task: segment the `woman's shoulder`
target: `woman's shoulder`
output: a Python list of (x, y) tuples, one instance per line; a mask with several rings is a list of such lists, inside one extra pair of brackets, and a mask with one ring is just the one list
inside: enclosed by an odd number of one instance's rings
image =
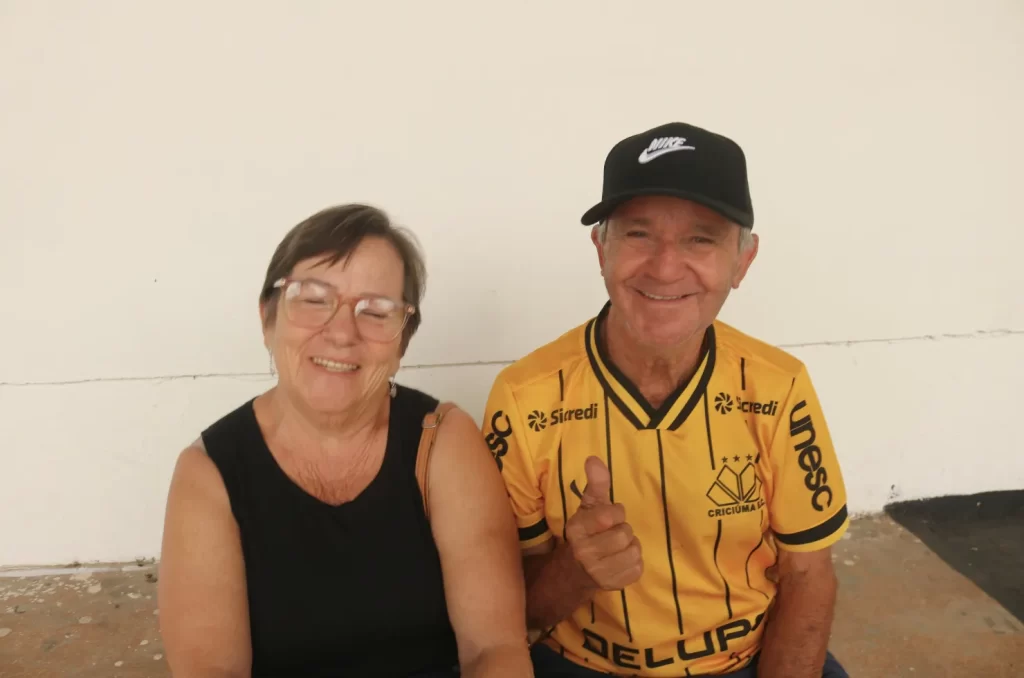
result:
[(435, 411), (440, 403), (438, 398), (427, 392), (416, 388), (399, 384), (393, 405), (398, 411), (398, 415), (419, 421), (430, 412)]
[[(443, 401), (430, 393), (413, 388), (400, 386), (392, 411), (392, 417), (400, 422), (409, 431), (422, 431), (428, 414), (435, 412)], [(453, 406), (444, 414), (436, 433), (436, 439), (442, 447), (460, 446), (466, 441), (472, 446), (483, 441), (483, 436), (475, 420), (455, 402), (447, 401)]]
[(251, 398), (221, 416), (202, 430), (197, 438), (179, 453), (172, 476), (172, 486), (187, 487), (186, 493), (196, 493), (219, 504), (228, 502), (228, 485), (239, 473), (236, 462), (240, 451), (246, 447), (252, 435), (252, 428), (257, 426), (253, 406), (255, 398)]
[(255, 398), (250, 398), (235, 408), (220, 417), (203, 429), (200, 435), (200, 440), (208, 452), (213, 448), (218, 448), (225, 442), (232, 442), (248, 435), (255, 424), (255, 414), (253, 409)]
[(227, 498), (226, 489), (220, 471), (209, 455), (201, 436), (179, 452), (172, 475), (171, 484), (171, 495), (180, 494), (218, 503), (226, 503)]
[(250, 398), (215, 420), (199, 433), (199, 437), (180, 454), (179, 463), (184, 464), (183, 472), (187, 474), (197, 473), (203, 476), (203, 481), (213, 482), (226, 489), (235, 487), (245, 473), (244, 468), (260, 433), (253, 406), (256, 398)]

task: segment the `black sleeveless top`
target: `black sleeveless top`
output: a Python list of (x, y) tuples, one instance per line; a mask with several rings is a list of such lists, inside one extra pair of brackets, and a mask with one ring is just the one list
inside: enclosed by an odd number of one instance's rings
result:
[(252, 678), (276, 676), (303, 677), (451, 675), (458, 664), (456, 641), (448, 617), (440, 563), (415, 476), (415, 463), (423, 417), (438, 404), (436, 399), (413, 389), (400, 386), (391, 406), (385, 455), (379, 473), (356, 499), (333, 507), (305, 492), (287, 476), (270, 453), (258, 425), (251, 400), (213, 424), (201, 434), (208, 454), (221, 473), (240, 532), (246, 572), (253, 661)]

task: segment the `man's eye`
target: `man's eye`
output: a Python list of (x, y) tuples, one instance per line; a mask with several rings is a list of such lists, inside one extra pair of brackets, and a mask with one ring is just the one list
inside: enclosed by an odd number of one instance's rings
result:
[(630, 238), (642, 238), (647, 236), (647, 232), (636, 230), (627, 231), (626, 236)]
[(714, 244), (715, 241), (711, 238), (704, 236), (695, 236), (691, 238), (691, 241), (697, 244)]

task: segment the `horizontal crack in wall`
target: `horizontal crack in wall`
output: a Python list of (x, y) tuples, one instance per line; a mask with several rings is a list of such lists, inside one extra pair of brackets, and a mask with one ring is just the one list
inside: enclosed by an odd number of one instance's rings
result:
[[(786, 344), (778, 344), (779, 348), (785, 349), (819, 347), (847, 347), (866, 344), (891, 344), (898, 343), (982, 339), (1024, 335), (1024, 330), (999, 329), (1001, 330), (980, 330), (968, 333), (923, 335), (889, 338), (842, 340)], [(238, 373), (209, 373), (176, 375), (125, 377), (99, 377), (70, 380), (24, 382), (0, 382), (0, 387), (49, 386), (56, 386), (119, 382), (143, 382), (224, 378), (271, 379), (268, 372), (240, 372)], [(428, 369), (483, 366), (503, 366), (511, 364), (512, 360), (495, 360), (491, 361), (477, 361), (402, 365), (402, 371)]]

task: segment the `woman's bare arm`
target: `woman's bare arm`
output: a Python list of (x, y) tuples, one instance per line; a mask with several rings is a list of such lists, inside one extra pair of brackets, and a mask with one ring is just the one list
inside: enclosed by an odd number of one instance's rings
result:
[(533, 675), (528, 649), (525, 613), (525, 591), (517, 531), (507, 493), (493, 458), (479, 429), (466, 412), (456, 409), (446, 415), (438, 431), (428, 474), (431, 525), (441, 559), (449, 614), (457, 638), (462, 675), (468, 678), (528, 677)]
[(249, 678), (251, 671), (251, 651), (245, 573), (239, 533), (220, 474), (202, 446), (200, 440), (180, 454), (172, 479), (166, 509), (158, 590), (160, 625), (169, 665), (175, 678)]

